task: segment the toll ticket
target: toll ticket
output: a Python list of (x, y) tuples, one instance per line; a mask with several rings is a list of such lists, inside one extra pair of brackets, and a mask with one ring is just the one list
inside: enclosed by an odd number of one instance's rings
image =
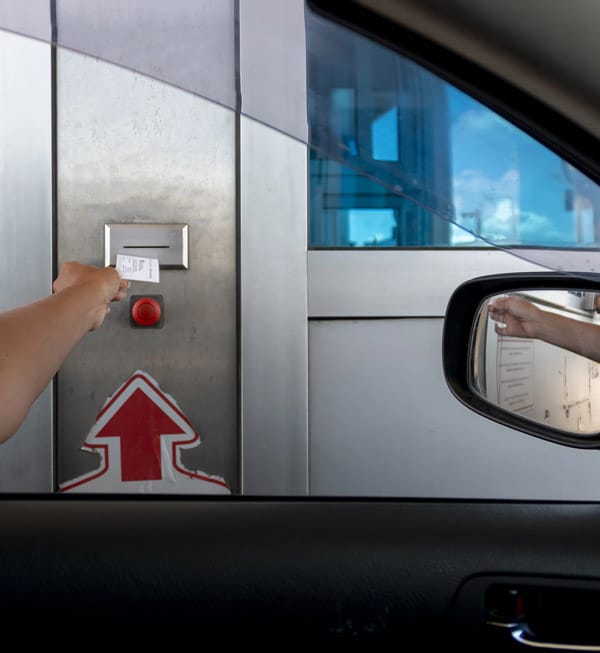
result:
[(116, 261), (116, 268), (123, 279), (139, 281), (143, 281), (159, 283), (159, 259), (117, 254)]

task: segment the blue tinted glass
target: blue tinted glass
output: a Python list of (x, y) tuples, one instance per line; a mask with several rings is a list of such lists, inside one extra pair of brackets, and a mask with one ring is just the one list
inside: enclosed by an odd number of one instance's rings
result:
[(307, 19), (310, 136), (310, 246), (315, 247), (437, 247), (498, 245), (508, 247), (597, 247), (600, 243), (600, 188), (547, 148), (480, 103), (413, 62), (366, 38), (310, 14)]
[(373, 158), (379, 160), (398, 161), (399, 157), (398, 128), (398, 110), (395, 106), (376, 118), (375, 118), (372, 124), (372, 138)]
[(390, 209), (351, 209), (348, 213), (349, 232), (348, 236), (351, 245), (355, 246), (372, 247), (383, 247), (395, 245), (395, 220), (394, 211)]

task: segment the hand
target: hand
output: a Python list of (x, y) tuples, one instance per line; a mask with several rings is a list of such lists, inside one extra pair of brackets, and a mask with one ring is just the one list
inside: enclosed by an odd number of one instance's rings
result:
[(497, 322), (501, 322), (505, 325), (495, 324), (495, 331), (500, 335), (518, 337), (537, 338), (541, 330), (544, 317), (543, 312), (530, 302), (524, 299), (517, 297), (503, 297), (495, 300), (489, 306), (489, 314), (491, 318)]
[(58, 293), (72, 287), (86, 287), (86, 294), (92, 307), (90, 331), (98, 329), (102, 324), (110, 309), (108, 303), (115, 301), (119, 301), (125, 298), (127, 289), (130, 285), (129, 281), (122, 279), (116, 268), (108, 267), (103, 268), (75, 262), (65, 262), (61, 267), (58, 275), (53, 284), (53, 292)]

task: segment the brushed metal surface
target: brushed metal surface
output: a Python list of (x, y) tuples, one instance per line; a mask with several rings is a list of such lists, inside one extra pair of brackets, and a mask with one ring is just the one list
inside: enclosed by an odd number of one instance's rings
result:
[(490, 248), (482, 250), (376, 250), (312, 250), (308, 252), (308, 293), (309, 317), (318, 317), (395, 317), (404, 316), (443, 317), (451, 294), (460, 283), (477, 276), (507, 272), (524, 272), (545, 269), (509, 253)]
[[(0, 310), (6, 310), (51, 294), (52, 270), (52, 166), (50, 46), (6, 32), (0, 32), (0, 264), (3, 283), (0, 292)], [(53, 435), (52, 430), (52, 388), (50, 385), (36, 401), (25, 421), (14, 437), (2, 445), (0, 459), (0, 492), (49, 492), (52, 488)]]
[(597, 479), (598, 459), (589, 451), (560, 446), (522, 433), (483, 418), (456, 401), (444, 381), (441, 356), (443, 319), (403, 319), (331, 320), (311, 320), (309, 329), (310, 377), (310, 494), (314, 496), (424, 497), (545, 500), (599, 500), (600, 488)]
[(236, 107), (234, 0), (109, 0), (56, 0), (57, 42), (65, 48), (101, 59), (166, 82), (173, 86), (193, 93), (230, 108)]
[(164, 326), (160, 329), (134, 329), (130, 325), (128, 300), (114, 305), (102, 329), (88, 335), (66, 361), (58, 376), (58, 474), (60, 484), (98, 467), (98, 456), (80, 449), (104, 402), (138, 369), (148, 372), (174, 400), (203, 440), (201, 445), (182, 454), (183, 466), (223, 477), (235, 492), (238, 487), (235, 144), (235, 115), (231, 110), (133, 72), (61, 49), (58, 53), (58, 262), (73, 259), (100, 265), (104, 263), (103, 226), (108, 223), (164, 224), (166, 215), (171, 222), (189, 225), (189, 270), (162, 270), (159, 284), (132, 282), (129, 294), (158, 293), (164, 297)]
[(304, 18), (305, 0), (243, 0), (239, 5), (241, 111), (244, 115), (283, 132), (306, 144), (308, 138), (306, 44)]
[(240, 253), (241, 383), (242, 473), (243, 493), (257, 495), (306, 495), (308, 490), (307, 394), (308, 390), (307, 361), (306, 277), (307, 217), (307, 147), (290, 137), (247, 118), (241, 120), (241, 236)]
[(2, 29), (35, 39), (39, 39), (45, 42), (49, 42), (52, 33), (51, 18), (51, 3), (47, 0), (29, 0), (25, 4), (19, 0), (3, 0), (0, 4), (0, 25)]
[(239, 66), (242, 114), (240, 136), (240, 234), (241, 422), (241, 468), (243, 493), (257, 495), (306, 495), (308, 491), (307, 377), (306, 260), (307, 238), (307, 124), (306, 51), (303, 0), (253, 0), (239, 3)]

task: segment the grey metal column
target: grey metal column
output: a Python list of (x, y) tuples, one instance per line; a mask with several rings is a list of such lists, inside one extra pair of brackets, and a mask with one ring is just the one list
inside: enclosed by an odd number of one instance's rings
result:
[(240, 263), (242, 492), (247, 495), (306, 495), (308, 491), (308, 459), (307, 402), (308, 374), (307, 325), (307, 161), (306, 74), (303, 2), (299, 0), (245, 0), (239, 3), (240, 77), (242, 116), (240, 134), (241, 240)]
[[(127, 300), (114, 305), (103, 328), (85, 338), (64, 364), (58, 375), (58, 479), (61, 485), (98, 468), (98, 455), (80, 450), (107, 398), (138, 370), (146, 372), (170, 395), (202, 439), (201, 446), (182, 452), (183, 467), (223, 477), (234, 494), (238, 492), (236, 248), (236, 116), (234, 110), (164, 83), (142, 74), (63, 49), (58, 54), (57, 113), (58, 226), (58, 262), (72, 259), (103, 265), (105, 224), (134, 225), (186, 224), (189, 228), (189, 266), (185, 269), (160, 269), (160, 284), (133, 282)], [(169, 69), (170, 44), (181, 55), (180, 62), (204, 66), (206, 76), (215, 75), (214, 86), (234, 89), (234, 2), (143, 2), (132, 0), (126, 3), (57, 3), (58, 37), (73, 26), (82, 11), (91, 19), (115, 26), (122, 35), (112, 34), (116, 47), (122, 40), (133, 53), (153, 53), (158, 68)], [(160, 329), (133, 329), (130, 318), (132, 296), (149, 293), (162, 295), (164, 324)], [(207, 63), (205, 41), (192, 39), (194, 32), (210, 34), (216, 58), (232, 55), (213, 70)], [(110, 10), (126, 7), (128, 20), (112, 23)], [(154, 51), (151, 36), (161, 36), (166, 46)], [(229, 86), (223, 76), (229, 70), (231, 77)], [(140, 20), (147, 29), (139, 30)]]
[[(3, 280), (0, 296), (0, 310), (6, 310), (51, 294), (52, 268), (52, 179), (51, 50), (49, 45), (0, 30), (0, 274)], [(49, 492), (52, 488), (53, 439), (52, 434), (52, 390), (49, 386), (35, 403), (18, 433), (2, 445), (0, 455), (0, 491), (15, 492)], [(50, 26), (48, 2), (44, 5), (45, 14), (33, 10), (38, 6), (32, 6), (28, 19), (34, 24)]]

